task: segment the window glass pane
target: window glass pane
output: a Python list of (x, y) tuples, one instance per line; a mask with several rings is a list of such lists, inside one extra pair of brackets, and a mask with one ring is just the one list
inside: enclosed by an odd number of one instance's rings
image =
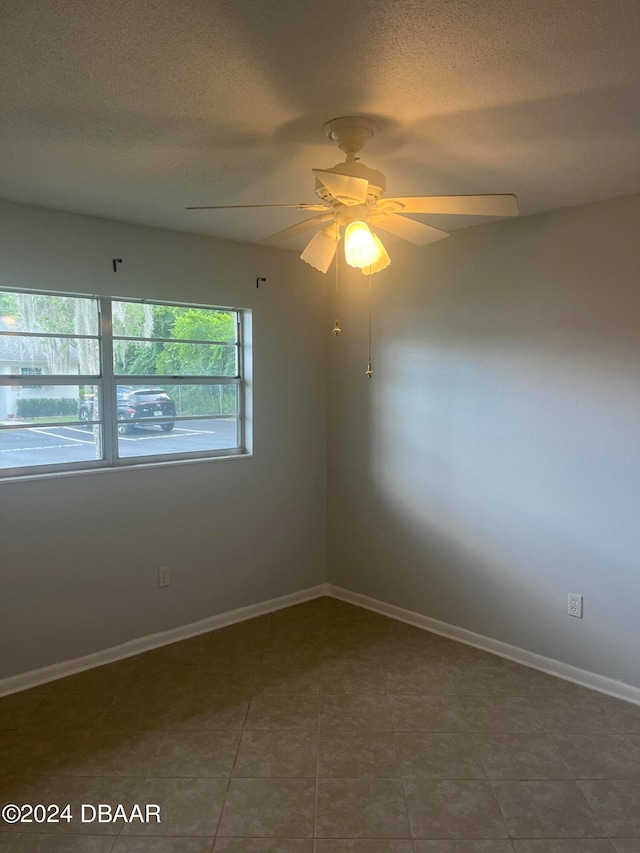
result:
[(0, 426), (0, 469), (15, 468), (23, 468), (42, 465), (56, 465), (67, 463), (87, 462), (102, 458), (102, 445), (101, 428), (97, 426), (90, 430), (77, 425), (60, 424), (60, 426), (44, 427), (32, 426), (16, 429), (8, 429)]
[(0, 291), (0, 331), (27, 332), (32, 333), (97, 335), (99, 330), (97, 300), (83, 297), (57, 296)]
[(237, 347), (233, 345), (216, 345), (184, 343), (137, 342), (114, 340), (114, 372), (119, 376), (133, 375), (196, 376), (238, 376), (237, 356)]
[(210, 308), (200, 308), (166, 305), (154, 305), (146, 303), (123, 302), (113, 301), (112, 306), (114, 336), (146, 338), (168, 338), (172, 339), (229, 342), (235, 342), (237, 333), (236, 312)]
[[(238, 333), (241, 311), (215, 308), (163, 305), (70, 295), (49, 295), (18, 293), (0, 289), (0, 468), (5, 476), (68, 466), (86, 467), (83, 462), (112, 467), (118, 459), (135, 461), (141, 457), (179, 456), (186, 459), (211, 452), (242, 449), (242, 357)], [(109, 383), (109, 400), (115, 403), (106, 410), (104, 403), (105, 383)], [(113, 364), (103, 364), (103, 354), (113, 350)], [(102, 311), (114, 321), (101, 327)], [(91, 384), (79, 385), (84, 376)]]
[(148, 421), (120, 424), (122, 431), (118, 438), (118, 454), (120, 458), (127, 458), (143, 456), (155, 456), (163, 454), (187, 454), (214, 450), (235, 449), (239, 447), (239, 427), (238, 418), (231, 417), (216, 420), (200, 419), (177, 421), (165, 432), (159, 424)]
[(137, 421), (152, 420), (159, 424), (174, 417), (216, 416), (236, 416), (238, 412), (238, 385), (193, 385), (189, 384), (151, 385), (144, 386), (117, 385), (117, 409), (119, 420)]
[(104, 421), (104, 413), (102, 409), (99, 386), (91, 386), (81, 386), (79, 390), (78, 411), (78, 417), (81, 422)]
[(238, 395), (239, 389), (237, 385), (181, 385), (164, 385), (165, 389), (175, 402), (177, 414), (183, 416), (218, 415), (237, 415), (239, 411), (239, 399)]
[(100, 425), (85, 424), (92, 414), (99, 415), (99, 386), (62, 386), (48, 385), (33, 390), (29, 388), (0, 385), (0, 469), (17, 468), (93, 461), (103, 459), (102, 429)]
[(84, 416), (83, 411), (86, 407), (86, 403), (95, 399), (99, 386), (57, 385), (50, 384), (19, 386), (2, 385), (0, 375), (0, 429), (17, 423), (37, 426), (41, 423), (76, 423), (89, 419)]
[(0, 334), (0, 362), (9, 369), (5, 372), (23, 376), (68, 375), (100, 375), (99, 343), (97, 339), (75, 339), (71, 338), (8, 336)]

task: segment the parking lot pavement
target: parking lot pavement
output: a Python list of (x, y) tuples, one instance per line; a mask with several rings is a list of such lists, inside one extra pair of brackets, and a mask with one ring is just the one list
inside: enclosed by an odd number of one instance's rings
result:
[[(96, 459), (95, 439), (91, 430), (75, 426), (46, 427), (28, 426), (18, 430), (4, 430), (0, 432), (0, 469), (18, 467), (88, 461)], [(118, 453), (121, 458), (143, 457), (164, 454), (222, 449), (236, 446), (236, 421), (231, 419), (203, 422), (198, 420), (177, 422), (173, 432), (165, 433), (156, 426), (139, 426), (130, 435), (118, 435)]]

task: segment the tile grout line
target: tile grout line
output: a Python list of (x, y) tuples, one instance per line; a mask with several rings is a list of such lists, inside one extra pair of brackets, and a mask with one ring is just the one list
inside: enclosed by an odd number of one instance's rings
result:
[[(503, 811), (501, 807), (491, 781), (487, 776), (486, 769), (478, 753), (478, 757), (485, 776), (487, 786), (497, 807), (503, 823), (504, 828), (507, 833), (508, 840), (510, 841), (512, 848), (515, 848), (512, 834), (509, 828)], [(455, 696), (459, 703), (462, 695), (452, 681), (452, 686)], [(477, 753), (474, 735), (470, 733)], [(445, 659), (445, 665), (449, 676), (449, 668)], [(491, 697), (499, 700), (500, 695)], [(465, 721), (467, 719), (461, 706), (462, 711)], [(520, 688), (515, 695), (521, 695)]]
[(589, 810), (593, 816), (595, 821), (601, 828), (603, 832), (603, 837), (608, 840), (609, 840), (611, 845), (614, 846), (610, 836), (604, 824), (598, 817), (595, 811), (592, 807), (585, 794), (580, 786), (579, 781), (589, 781), (587, 780), (576, 780), (574, 783), (579, 791)]
[[(576, 787), (586, 803), (589, 810), (593, 815), (596, 822), (601, 828), (604, 833), (604, 837), (608, 840), (612, 846), (615, 846), (603, 822), (598, 817), (595, 811), (592, 807), (590, 803), (579, 784), (582, 781), (614, 781), (615, 779), (598, 780), (578, 779), (570, 768), (560, 752), (552, 741), (551, 742), (570, 775)], [(581, 736), (581, 733), (569, 733), (569, 736)], [(547, 733), (547, 737), (551, 740), (551, 736)], [(583, 735), (586, 736), (593, 736), (591, 735)]]
[(389, 713), (389, 718), (391, 722), (394, 747), (397, 765), (400, 775), (400, 779), (402, 788), (405, 810), (411, 845), (414, 852), (416, 851), (416, 843), (410, 813), (405, 781), (401, 766), (396, 737), (396, 733), (393, 720), (390, 697), (387, 680), (387, 674), (388, 668), (385, 660), (385, 696)]
[(316, 853), (317, 847), (318, 799), (319, 799), (319, 771), (320, 749), (320, 727), (319, 723), (320, 717), (320, 710), (322, 702), (322, 684), (320, 684), (320, 689), (318, 707), (318, 715), (316, 735), (316, 764), (315, 787), (314, 809), (313, 830), (313, 853)]
[(315, 784), (314, 821), (313, 838), (313, 853), (316, 853), (318, 844), (318, 811), (319, 789), (320, 737), (321, 732), (320, 725), (321, 710), (323, 705), (323, 697), (331, 694), (326, 694), (323, 688), (323, 676), (325, 660), (325, 647), (323, 642), (319, 665), (320, 669), (319, 681), (318, 704), (317, 735), (316, 777)]
[[(233, 775), (239, 756), (245, 729), (245, 726), (251, 704), (255, 691), (255, 680), (252, 684), (251, 694), (248, 701), (244, 716), (232, 767), (228, 778), (224, 796), (222, 800), (219, 816), (214, 829), (212, 851), (216, 844), (226, 805)], [(264, 653), (264, 646), (260, 656), (260, 662)], [(269, 628), (269, 621), (267, 624), (267, 636)], [(212, 639), (216, 632), (212, 631)]]
[[(137, 791), (137, 795), (139, 796), (146, 781), (150, 778), (149, 773), (153, 762), (165, 741), (166, 740), (167, 730), (162, 730), (162, 737), (153, 756), (149, 761), (146, 774), (144, 775)], [(125, 827), (124, 821), (114, 841), (114, 847), (121, 836)]]
[(528, 696), (523, 693), (521, 695), (533, 714), (536, 720), (540, 725), (543, 732), (548, 735), (549, 733), (547, 729), (542, 720), (537, 713), (534, 707), (531, 703)]

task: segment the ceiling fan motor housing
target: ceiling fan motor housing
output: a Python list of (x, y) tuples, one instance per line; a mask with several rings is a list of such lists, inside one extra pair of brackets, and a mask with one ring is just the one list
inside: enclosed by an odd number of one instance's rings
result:
[[(362, 179), (368, 181), (367, 198), (367, 202), (374, 202), (380, 199), (384, 194), (386, 187), (386, 182), (385, 175), (379, 171), (368, 167), (364, 164), (354, 159), (342, 162), (325, 171)], [(316, 194), (324, 201), (331, 201), (333, 197), (320, 178), (316, 177)]]
[[(356, 154), (377, 131), (377, 123), (371, 119), (358, 116), (345, 116), (328, 121), (324, 129), (328, 138), (337, 143), (339, 148), (346, 153), (346, 161), (324, 171), (366, 180), (368, 184), (366, 202), (374, 203), (384, 194), (386, 186), (385, 176), (380, 172), (366, 166), (356, 158)], [(316, 176), (316, 193), (325, 202), (338, 201), (348, 205), (354, 202), (335, 196), (324, 184), (321, 177)]]

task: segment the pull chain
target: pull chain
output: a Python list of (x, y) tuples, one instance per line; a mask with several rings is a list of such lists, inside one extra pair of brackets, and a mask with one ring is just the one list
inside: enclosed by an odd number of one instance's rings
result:
[(368, 336), (368, 367), (366, 373), (366, 375), (370, 380), (373, 374), (372, 361), (372, 290), (371, 267), (369, 265), (369, 313)]
[(335, 257), (335, 270), (336, 274), (335, 291), (335, 311), (336, 315), (335, 324), (333, 332), (336, 337), (342, 331), (339, 325), (338, 316), (338, 299), (339, 277), (339, 271), (338, 267), (339, 263), (339, 244)]

